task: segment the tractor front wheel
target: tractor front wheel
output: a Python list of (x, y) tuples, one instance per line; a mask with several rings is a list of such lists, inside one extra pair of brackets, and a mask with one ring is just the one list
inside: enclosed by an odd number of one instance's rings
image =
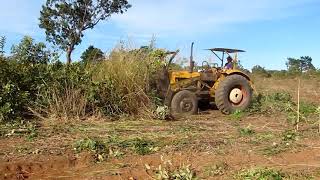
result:
[(240, 75), (230, 75), (232, 76), (228, 76), (224, 79), (222, 81), (215, 93), (215, 101), (218, 108), (221, 111), (225, 114), (229, 114), (234, 112), (238, 110), (243, 110), (247, 108), (250, 104), (252, 97), (252, 89), (247, 79), (244, 77)]
[(198, 100), (195, 94), (195, 93), (192, 92), (187, 90), (182, 90), (184, 91), (177, 92), (173, 97), (171, 103), (171, 114), (176, 117), (179, 115), (189, 115), (196, 114), (198, 111)]

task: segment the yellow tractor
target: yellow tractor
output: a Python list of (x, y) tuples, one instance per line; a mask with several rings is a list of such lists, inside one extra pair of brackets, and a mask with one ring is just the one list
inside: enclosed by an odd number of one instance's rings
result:
[[(221, 60), (221, 67), (217, 64), (210, 64), (206, 61), (203, 62), (201, 67), (195, 67), (195, 63), (193, 59), (193, 49), (194, 43), (192, 43), (191, 48), (190, 65), (187, 70), (176, 71), (170, 69), (173, 60), (180, 50), (173, 52), (169, 52), (172, 56), (163, 68), (157, 85), (159, 92), (165, 100), (165, 104), (169, 107), (173, 116), (182, 115), (189, 115), (198, 113), (198, 106), (199, 102), (204, 102), (209, 103), (214, 102), (218, 109), (225, 114), (229, 114), (239, 110), (244, 110), (249, 106), (252, 98), (253, 84), (249, 76), (237, 68), (238, 57), (238, 53), (246, 51), (235, 49), (219, 48), (207, 49), (210, 51)], [(228, 55), (228, 63), (224, 64), (225, 59)], [(222, 57), (218, 56), (218, 52), (222, 54)]]

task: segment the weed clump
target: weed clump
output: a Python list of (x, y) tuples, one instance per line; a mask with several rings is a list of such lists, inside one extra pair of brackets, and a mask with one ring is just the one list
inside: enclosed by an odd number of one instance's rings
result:
[(290, 94), (286, 92), (278, 92), (268, 95), (264, 95), (260, 94), (254, 97), (250, 107), (247, 110), (247, 112), (252, 113), (259, 113), (268, 114), (270, 115), (277, 112), (288, 112), (292, 111), (295, 105)]
[(221, 176), (225, 174), (229, 168), (228, 164), (225, 162), (221, 162), (219, 163), (218, 163), (211, 165), (205, 167), (204, 169), (204, 173), (206, 177), (210, 177)]
[(186, 180), (197, 180), (196, 173), (192, 170), (190, 165), (183, 165), (174, 169), (173, 169), (167, 166), (163, 167), (164, 166), (160, 165), (159, 166), (155, 171), (154, 179), (159, 180), (165, 180), (163, 179), (169, 180), (173, 179)]
[(241, 136), (249, 136), (255, 133), (255, 131), (249, 126), (244, 128), (239, 128), (239, 130), (238, 130)]
[(275, 143), (275, 141), (272, 145), (262, 149), (263, 154), (266, 155), (270, 156), (278, 154), (289, 150), (298, 146), (295, 143), (296, 140), (297, 142), (299, 135), (295, 131), (289, 130), (284, 132), (283, 132), (280, 137), (281, 139), (279, 143)]
[[(246, 111), (247, 113), (251, 113), (255, 114), (258, 113), (268, 115), (272, 115), (276, 113), (280, 113), (285, 115), (287, 120), (289, 124), (296, 125), (297, 123), (298, 116), (297, 109), (297, 105), (293, 100), (290, 94), (286, 92), (277, 92), (272, 94), (264, 95), (260, 94), (254, 97), (251, 105)], [(299, 114), (300, 116), (300, 123), (301, 121), (308, 122), (314, 122), (314, 119), (316, 119), (317, 106), (315, 104), (304, 102), (300, 102)]]
[(154, 148), (154, 142), (148, 140), (142, 139), (136, 138), (138, 139), (134, 139), (132, 142), (134, 150), (137, 154), (142, 155), (151, 154), (149, 153), (153, 152)]
[(280, 171), (274, 169), (264, 168), (256, 168), (252, 169), (249, 169), (243, 170), (239, 172), (235, 175), (235, 179), (240, 179), (238, 180), (247, 179), (264, 180), (281, 180), (285, 178), (285, 174)]
[(145, 155), (150, 154), (159, 150), (159, 147), (156, 146), (156, 143), (150, 140), (141, 138), (125, 139), (120, 139), (119, 137), (115, 136), (111, 136), (106, 139), (107, 140), (102, 140), (95, 138), (87, 138), (76, 141), (74, 146), (74, 150), (78, 153), (85, 151), (93, 152), (95, 157), (96, 161), (100, 162), (104, 160), (109, 157), (113, 157), (117, 158), (122, 157), (125, 153), (132, 152), (141, 155)]
[(82, 152), (83, 151), (90, 151), (94, 153), (94, 157), (97, 162), (101, 162), (104, 161), (109, 153), (106, 144), (99, 140), (95, 139), (85, 138), (86, 139), (82, 139), (76, 142), (75, 145), (74, 150), (78, 153)]
[(231, 119), (234, 120), (238, 121), (242, 119), (244, 117), (245, 113), (245, 112), (238, 110), (236, 111), (230, 115)]

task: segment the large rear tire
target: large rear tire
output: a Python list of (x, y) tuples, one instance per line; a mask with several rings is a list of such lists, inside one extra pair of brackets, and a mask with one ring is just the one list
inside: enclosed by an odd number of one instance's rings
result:
[(177, 117), (181, 115), (189, 115), (196, 114), (198, 111), (198, 100), (196, 95), (192, 92), (187, 90), (183, 90), (175, 94), (172, 99), (171, 104), (171, 114), (175, 117)]
[(247, 79), (244, 77), (240, 75), (230, 75), (232, 76), (227, 76), (220, 84), (218, 88), (215, 93), (215, 102), (218, 108), (222, 113), (226, 114), (230, 114), (238, 110), (245, 110), (250, 105), (252, 98), (252, 89)]

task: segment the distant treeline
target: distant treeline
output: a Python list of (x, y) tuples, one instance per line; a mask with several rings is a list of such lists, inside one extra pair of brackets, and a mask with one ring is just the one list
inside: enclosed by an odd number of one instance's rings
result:
[(268, 70), (258, 65), (254, 66), (251, 70), (252, 74), (263, 77), (293, 77), (300, 76), (305, 77), (320, 76), (320, 69), (315, 68), (315, 67), (312, 63), (312, 58), (308, 56), (302, 56), (299, 58), (288, 58), (286, 63), (287, 67), (287, 70)]

